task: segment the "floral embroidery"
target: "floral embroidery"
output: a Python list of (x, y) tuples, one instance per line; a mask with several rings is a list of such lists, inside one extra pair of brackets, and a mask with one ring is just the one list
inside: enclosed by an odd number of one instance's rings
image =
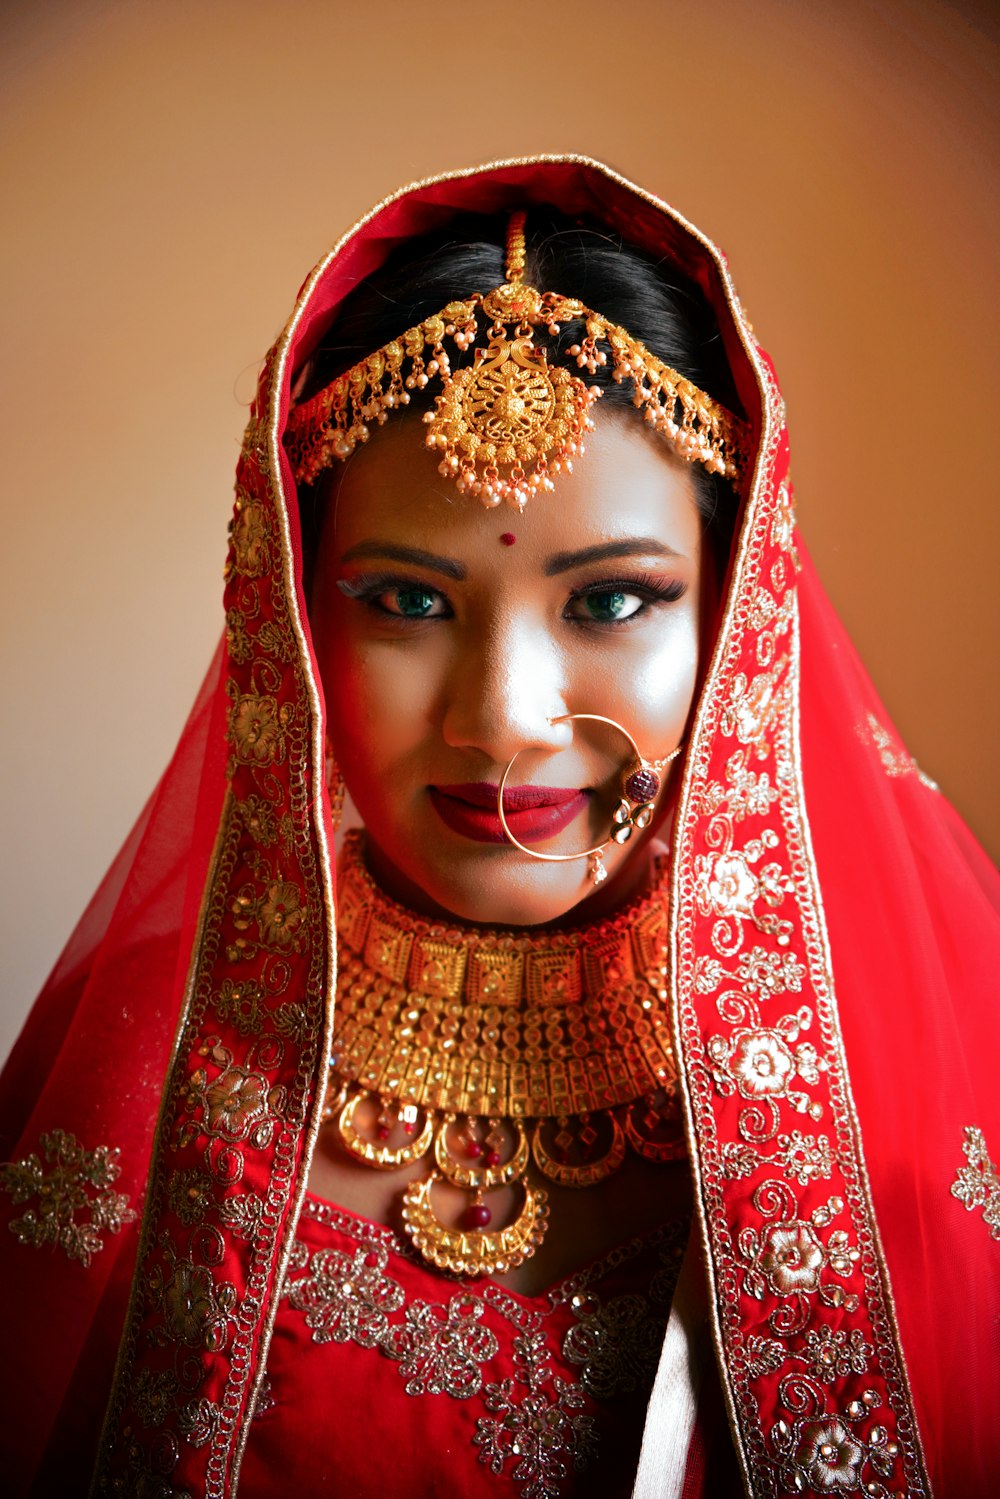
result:
[(808, 1220), (795, 1216), (795, 1198), (785, 1183), (770, 1179), (757, 1188), (752, 1198), (755, 1209), (765, 1217), (779, 1219), (761, 1231), (751, 1227), (743, 1228), (738, 1238), (739, 1252), (748, 1265), (744, 1275), (744, 1292), (757, 1299), (763, 1299), (767, 1291), (780, 1298), (795, 1297), (799, 1303), (798, 1312), (784, 1305), (775, 1309), (768, 1318), (774, 1332), (785, 1336), (804, 1327), (807, 1317), (807, 1298), (814, 1296), (830, 1307), (851, 1311), (857, 1309), (858, 1296), (822, 1279), (824, 1270), (846, 1279), (851, 1277), (860, 1252), (850, 1244), (845, 1230), (834, 1230), (824, 1244), (816, 1230), (826, 1226), (846, 1208), (842, 1199), (835, 1197), (814, 1211)]
[(285, 755), (285, 732), (291, 720), (291, 709), (287, 706), (280, 707), (273, 696), (251, 693), (238, 698), (230, 712), (229, 735), (239, 760), (267, 764), (283, 760)]
[(252, 659), (254, 651), (254, 641), (246, 629), (247, 621), (243, 611), (233, 608), (226, 611), (226, 644), (229, 660), (235, 664), (245, 664)]
[[(387, 1272), (389, 1249), (408, 1257), (413, 1252), (388, 1230), (366, 1225), (328, 1205), (307, 1201), (305, 1213), (332, 1226), (357, 1247), (346, 1251), (295, 1244), (283, 1293), (292, 1307), (304, 1314), (314, 1342), (357, 1342), (396, 1362), (408, 1395), (480, 1400), (489, 1414), (477, 1419), (473, 1440), (481, 1462), (519, 1486), (524, 1499), (556, 1499), (569, 1472), (583, 1470), (597, 1448), (597, 1429), (591, 1401), (644, 1392), (651, 1387), (679, 1266), (689, 1234), (684, 1220), (612, 1251), (603, 1260), (560, 1283), (548, 1293), (549, 1310), (529, 1308), (500, 1287), (487, 1284), (480, 1293), (460, 1289), (443, 1305), (420, 1300), (406, 1304), (402, 1288)], [(600, 1278), (654, 1244), (658, 1252), (648, 1295), (622, 1294), (603, 1302), (591, 1289)], [(489, 1364), (501, 1354), (501, 1341), (483, 1319), (490, 1309), (512, 1328), (513, 1375), (487, 1382)], [(558, 1307), (568, 1308), (575, 1320), (562, 1337), (561, 1352), (566, 1362), (580, 1367), (579, 1381), (562, 1377), (553, 1368), (553, 1356), (560, 1345), (546, 1329), (546, 1318)]]
[(206, 1089), (207, 1129), (229, 1140), (242, 1140), (248, 1136), (252, 1127), (268, 1115), (268, 1085), (265, 1077), (234, 1064), (225, 1071)]
[(286, 1099), (285, 1087), (270, 1085), (264, 1072), (255, 1070), (251, 1063), (255, 1055), (262, 1059), (262, 1065), (270, 1062), (279, 1043), (268, 1040), (266, 1051), (251, 1051), (245, 1063), (237, 1063), (228, 1049), (217, 1044), (202, 1047), (202, 1053), (222, 1070), (212, 1079), (206, 1067), (197, 1068), (187, 1083), (185, 1103), (187, 1111), (197, 1116), (184, 1129), (182, 1138), (189, 1139), (200, 1130), (207, 1136), (230, 1143), (246, 1142), (259, 1150), (268, 1144), (280, 1122)]
[(259, 1229), (263, 1215), (264, 1203), (262, 1198), (253, 1192), (246, 1192), (228, 1196), (222, 1199), (219, 1205), (221, 1221), (241, 1238), (250, 1239)]
[(988, 1153), (983, 1132), (975, 1127), (966, 1127), (963, 1149), (969, 1164), (959, 1169), (950, 1192), (970, 1211), (980, 1208), (985, 1223), (993, 1239), (1000, 1239), (1000, 1181), (997, 1170)]
[[(242, 934), (250, 932), (256, 927), (260, 945), (273, 952), (287, 954), (301, 950), (306, 934), (307, 911), (298, 886), (290, 881), (272, 879), (268, 862), (256, 855), (249, 861), (259, 877), (268, 880), (263, 892), (259, 895), (256, 887), (249, 883), (240, 888), (231, 902), (231, 913), (235, 930)], [(258, 985), (245, 982), (235, 985), (228, 979), (223, 983), (216, 1004), (217, 1012), (232, 1014), (242, 1035), (251, 1030), (259, 1031), (261, 1015), (259, 1005), (264, 993)], [(234, 945), (232, 958), (252, 958), (257, 952), (257, 945), (242, 935)]]
[(825, 1260), (823, 1247), (812, 1228), (806, 1222), (794, 1222), (771, 1228), (765, 1236), (764, 1246), (757, 1260), (758, 1267), (769, 1280), (776, 1295), (816, 1292), (819, 1285), (819, 1271)]
[[(773, 1104), (774, 1099), (785, 1099), (798, 1111), (818, 1120), (824, 1111), (807, 1093), (788, 1087), (796, 1075), (811, 1085), (827, 1065), (810, 1043), (797, 1043), (800, 1032), (812, 1025), (812, 1012), (804, 1007), (798, 1013), (782, 1017), (773, 1027), (758, 1026), (751, 1029), (737, 1028), (728, 1035), (709, 1037), (707, 1051), (712, 1063), (712, 1075), (721, 1094), (728, 1097), (735, 1089), (743, 1098)], [(753, 1006), (745, 1007), (756, 1018)]]
[(248, 577), (257, 576), (269, 566), (269, 554), (265, 513), (263, 505), (250, 499), (245, 490), (237, 490), (237, 510), (231, 531), (233, 554), (233, 565), (236, 571)]
[(179, 1384), (174, 1373), (167, 1371), (157, 1374), (145, 1368), (140, 1372), (135, 1391), (135, 1409), (142, 1423), (148, 1427), (158, 1427), (172, 1413)]
[(298, 887), (290, 882), (277, 881), (268, 886), (265, 898), (258, 907), (257, 917), (262, 941), (265, 945), (281, 949), (293, 946), (296, 942), (299, 928), (305, 916)]
[(221, 1418), (221, 1412), (219, 1406), (205, 1398), (187, 1402), (179, 1412), (179, 1430), (184, 1439), (196, 1447), (201, 1447), (212, 1438)]
[(406, 1308), (405, 1324), (392, 1328), (383, 1339), (383, 1347), (391, 1357), (400, 1359), (400, 1374), (406, 1378), (406, 1393), (413, 1395), (444, 1393), (463, 1400), (479, 1392), (482, 1384), (481, 1365), (494, 1357), (498, 1350), (497, 1338), (489, 1329), (479, 1325), (485, 1308), (483, 1303), (468, 1294), (458, 1294), (444, 1307), (418, 1301)]
[[(693, 862), (695, 900), (702, 915), (712, 915), (728, 923), (750, 921), (760, 932), (773, 932), (779, 945), (787, 945), (789, 924), (769, 912), (756, 909), (758, 901), (775, 909), (782, 904), (789, 889), (780, 865), (774, 861), (763, 864), (755, 873), (750, 866), (757, 865), (767, 851), (775, 847), (778, 840), (772, 830), (765, 830), (759, 838), (750, 840), (740, 849), (733, 848), (732, 822), (721, 814), (716, 820), (726, 845), (721, 852), (696, 856)], [(721, 952), (737, 952), (743, 940), (739, 927), (734, 927), (728, 936), (722, 928), (715, 931), (715, 946)]]
[(166, 1314), (167, 1334), (174, 1341), (192, 1347), (213, 1346), (224, 1339), (225, 1312), (235, 1304), (235, 1289), (227, 1285), (217, 1294), (210, 1269), (182, 1259), (175, 1262), (173, 1276), (163, 1285), (162, 1300)]
[(795, 1454), (795, 1462), (804, 1469), (811, 1484), (821, 1490), (860, 1488), (859, 1476), (864, 1450), (840, 1420), (812, 1420), (804, 1423), (800, 1429), (798, 1445)]
[(798, 1131), (793, 1131), (788, 1134), (780, 1134), (777, 1138), (778, 1151), (770, 1158), (772, 1162), (782, 1167), (788, 1177), (803, 1186), (813, 1180), (830, 1177), (834, 1163), (832, 1148), (827, 1135), (811, 1136), (805, 1135)]
[(834, 1163), (832, 1150), (828, 1137), (824, 1135), (816, 1137), (793, 1131), (787, 1134), (778, 1134), (776, 1141), (777, 1149), (769, 1155), (747, 1143), (730, 1141), (723, 1144), (721, 1154), (721, 1165), (724, 1176), (730, 1180), (748, 1177), (763, 1163), (783, 1169), (787, 1177), (802, 1185), (831, 1175)]
[[(89, 1266), (93, 1256), (104, 1247), (103, 1233), (116, 1233), (137, 1217), (126, 1196), (111, 1189), (120, 1174), (119, 1150), (101, 1146), (89, 1152), (74, 1135), (59, 1129), (40, 1135), (40, 1144), (51, 1169), (47, 1170), (34, 1152), (19, 1161), (0, 1165), (0, 1182), (17, 1206), (36, 1197), (38, 1203), (10, 1222), (9, 1229), (22, 1244), (38, 1247), (49, 1244), (62, 1248), (68, 1257)], [(85, 1211), (88, 1216), (82, 1219), (77, 1216)]]
[(308, 1276), (291, 1282), (287, 1290), (291, 1305), (304, 1313), (315, 1342), (354, 1342), (372, 1349), (383, 1341), (388, 1331), (388, 1314), (402, 1307), (404, 1296), (402, 1288), (385, 1273), (388, 1257), (385, 1246), (375, 1243), (360, 1246), (353, 1255), (337, 1250), (322, 1250), (313, 1255)]
[(279, 1007), (274, 1014), (275, 1026), (281, 1036), (297, 1045), (301, 1045), (308, 1032), (309, 1019), (304, 1006), (296, 1003), (287, 1003)]
[(866, 1372), (873, 1353), (873, 1347), (866, 1342), (860, 1329), (834, 1329), (827, 1325), (807, 1330), (805, 1341), (805, 1357), (811, 1374), (818, 1379), (831, 1383), (852, 1373), (862, 1375)]
[(794, 502), (790, 482), (785, 478), (777, 490), (775, 510), (771, 528), (771, 543), (784, 552), (791, 555), (796, 569), (800, 566), (794, 543), (795, 517)]
[(772, 803), (777, 800), (778, 792), (768, 772), (754, 772), (747, 767), (747, 750), (740, 750), (727, 761), (725, 771), (727, 785), (715, 783), (706, 791), (706, 809), (709, 814), (716, 813), (724, 802), (732, 819), (739, 821), (753, 815), (766, 815)]
[(273, 806), (261, 796), (250, 795), (243, 804), (243, 816), (246, 827), (256, 842), (263, 846), (270, 846), (277, 842), (278, 834), (278, 824)]
[(155, 1265), (148, 1278), (147, 1290), (150, 1303), (164, 1316), (163, 1338), (186, 1347), (216, 1350), (225, 1346), (230, 1335), (232, 1315), (237, 1303), (236, 1288), (228, 1283), (215, 1281), (210, 1265), (220, 1262), (223, 1256), (222, 1238), (216, 1230), (195, 1230), (195, 1237), (201, 1236), (197, 1263), (193, 1250), (187, 1255), (179, 1255), (168, 1238), (163, 1243), (165, 1265)]
[(800, 1410), (811, 1405), (817, 1410), (791, 1424), (779, 1420), (771, 1429), (771, 1442), (780, 1462), (779, 1478), (783, 1488), (794, 1493), (808, 1490), (819, 1494), (861, 1492), (887, 1499), (888, 1491), (879, 1480), (892, 1475), (899, 1449), (884, 1426), (876, 1425), (863, 1435), (859, 1423), (881, 1404), (875, 1391), (867, 1390), (841, 1413), (830, 1414), (822, 1411), (822, 1391), (807, 1379), (800, 1379), (792, 1393), (789, 1379), (782, 1382), (786, 1394)]
[(704, 915), (712, 912), (719, 916), (734, 916), (751, 920), (754, 914), (753, 905), (758, 893), (758, 881), (750, 869), (745, 854), (731, 852), (714, 857), (706, 856), (698, 860), (696, 895)]
[(761, 947), (754, 947), (751, 951), (742, 955), (738, 963), (737, 978), (746, 991), (763, 999), (773, 998), (787, 992), (801, 992), (806, 967), (789, 952), (781, 953), (769, 952)]
[(794, 1059), (791, 1052), (776, 1031), (762, 1029), (743, 1033), (733, 1049), (730, 1059), (730, 1068), (741, 1094), (745, 1097), (785, 1093), (787, 1078), (794, 1070)]
[(241, 1036), (260, 1033), (263, 1023), (262, 993), (260, 985), (254, 980), (235, 982), (227, 977), (223, 982), (214, 1004), (214, 1010), (222, 1023), (230, 1019)]
[(863, 742), (870, 742), (877, 752), (885, 773), (892, 778), (914, 774), (928, 789), (939, 791), (938, 784), (920, 768), (917, 762), (900, 743), (880, 722), (874, 713), (869, 712), (865, 723), (857, 726), (857, 733)]
[(753, 1334), (747, 1339), (747, 1368), (751, 1378), (757, 1378), (766, 1373), (774, 1373), (786, 1362), (787, 1354), (785, 1345), (780, 1341)]
[[(483, 1400), (495, 1419), (479, 1418), (473, 1440), (479, 1451), (479, 1458), (497, 1476), (513, 1461), (512, 1479), (524, 1485), (524, 1499), (556, 1499), (559, 1483), (571, 1470), (582, 1470), (596, 1448), (596, 1435), (592, 1418), (585, 1413), (586, 1403), (583, 1391), (554, 1374), (541, 1332), (515, 1338), (514, 1359), (517, 1375), (486, 1387)], [(518, 1382), (527, 1385), (528, 1393), (519, 1398), (516, 1391)]]
[[(743, 598), (747, 620), (740, 661), (713, 701), (720, 732), (741, 746), (733, 753), (717, 744), (717, 758), (691, 795), (702, 797), (695, 840), (678, 854), (678, 877), (684, 898), (677, 933), (680, 1032), (678, 1049), (690, 1078), (699, 1139), (707, 1142), (701, 1157), (713, 1260), (722, 1285), (762, 1303), (758, 1315), (741, 1307), (723, 1338), (745, 1460), (756, 1491), (863, 1491), (886, 1498), (885, 1475), (904, 1481), (898, 1448), (882, 1427), (866, 1434), (849, 1411), (830, 1412), (831, 1386), (864, 1374), (878, 1385), (871, 1399), (892, 1404), (886, 1427), (895, 1434), (914, 1428), (873, 1247), (870, 1206), (838, 1077), (837, 1020), (801, 789), (797, 712), (798, 624), (794, 593), (794, 536), (789, 492), (783, 487), (772, 523), (772, 544), (783, 552), (750, 578)], [(924, 1494), (919, 1445), (911, 1444), (906, 1465), (908, 1492)], [(769, 1408), (788, 1418), (773, 1429), (770, 1453), (759, 1413)], [(790, 1111), (830, 1126), (822, 1133), (794, 1127)], [(836, 1194), (817, 1205), (816, 1183), (830, 1181)], [(782, 995), (803, 996), (794, 1011)]]
[(721, 732), (728, 736), (736, 736), (741, 743), (762, 747), (780, 709), (780, 698), (777, 685), (783, 663), (769, 672), (759, 672), (751, 678), (742, 673), (735, 675), (730, 690), (729, 701), (723, 709), (720, 721)]
[(170, 1182), (168, 1194), (171, 1207), (185, 1227), (201, 1222), (207, 1210), (215, 1202), (212, 1179), (196, 1169), (188, 1169), (174, 1174)]
[(581, 1320), (567, 1332), (563, 1342), (563, 1355), (570, 1362), (581, 1365), (581, 1384), (596, 1399), (604, 1400), (652, 1386), (663, 1337), (663, 1321), (652, 1315), (645, 1297), (627, 1294), (612, 1298), (604, 1308), (596, 1298), (575, 1298), (574, 1309)]

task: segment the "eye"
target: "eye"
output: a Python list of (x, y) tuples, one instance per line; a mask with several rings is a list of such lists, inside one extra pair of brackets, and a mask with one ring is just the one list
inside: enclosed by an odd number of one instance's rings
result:
[(442, 616), (446, 612), (443, 599), (433, 590), (417, 585), (394, 588), (380, 595), (376, 601), (386, 612), (410, 619), (423, 619)]
[(437, 590), (412, 578), (402, 578), (382, 573), (337, 580), (337, 588), (348, 598), (358, 601), (378, 614), (391, 616), (394, 620), (417, 621), (450, 617), (451, 609), (447, 599)]
[(623, 589), (615, 589), (587, 593), (573, 600), (575, 616), (601, 623), (617, 622), (627, 619), (638, 613), (643, 607), (645, 600), (637, 594), (628, 592)]
[(601, 580), (579, 590), (572, 595), (565, 609), (565, 617), (585, 625), (591, 624), (613, 627), (643, 618), (659, 606), (672, 604), (682, 597), (687, 589), (687, 584), (679, 580), (644, 574), (629, 578)]

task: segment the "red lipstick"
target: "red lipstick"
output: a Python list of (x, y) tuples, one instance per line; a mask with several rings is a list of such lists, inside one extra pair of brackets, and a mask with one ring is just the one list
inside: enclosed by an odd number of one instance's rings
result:
[[(504, 811), (509, 827), (519, 841), (526, 843), (540, 842), (555, 835), (570, 824), (587, 805), (588, 792), (574, 788), (526, 785), (504, 788)], [(449, 828), (478, 842), (507, 843), (497, 810), (497, 784), (477, 782), (455, 785), (428, 787), (428, 794), (437, 813)]]

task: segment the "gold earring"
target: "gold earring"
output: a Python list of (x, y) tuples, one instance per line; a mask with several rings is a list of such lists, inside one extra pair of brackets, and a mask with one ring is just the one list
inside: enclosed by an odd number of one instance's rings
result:
[(331, 813), (331, 828), (334, 834), (338, 831), (343, 817), (343, 809), (346, 787), (328, 738), (325, 738), (325, 774), (329, 797)]
[(519, 841), (508, 827), (503, 806), (503, 794), (511, 770), (521, 751), (512, 756), (503, 773), (498, 789), (498, 814), (504, 834), (512, 844), (530, 857), (544, 862), (567, 862), (582, 858), (588, 859), (590, 879), (596, 887), (608, 877), (602, 851), (612, 842), (622, 845), (630, 839), (634, 830), (646, 828), (652, 820), (656, 798), (661, 790), (663, 769), (681, 753), (683, 742), (664, 758), (656, 761), (647, 761), (629, 733), (621, 724), (602, 715), (581, 713), (566, 715), (550, 720), (552, 724), (580, 720), (585, 720), (603, 723), (619, 731), (628, 741), (634, 756), (622, 772), (622, 795), (612, 815), (612, 827), (608, 836), (596, 846), (573, 854), (554, 854), (537, 852)]

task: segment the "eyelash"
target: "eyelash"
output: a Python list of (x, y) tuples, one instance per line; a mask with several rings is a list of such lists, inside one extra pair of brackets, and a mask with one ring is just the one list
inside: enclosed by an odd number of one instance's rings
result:
[(675, 579), (667, 582), (652, 575), (641, 573), (633, 576), (599, 580), (573, 592), (570, 597), (569, 604), (581, 599), (616, 593), (630, 594), (642, 599), (642, 606), (624, 619), (600, 621), (569, 616), (571, 621), (589, 628), (604, 630), (625, 628), (648, 614), (650, 607), (677, 602), (687, 592), (687, 583)]
[[(574, 591), (567, 601), (567, 608), (578, 600), (619, 592), (638, 596), (642, 601), (642, 607), (623, 619), (601, 621), (566, 615), (567, 621), (589, 628), (604, 630), (624, 628), (647, 614), (650, 607), (677, 602), (687, 591), (687, 583), (676, 579), (666, 582), (650, 574), (641, 573), (628, 577), (617, 577), (598, 580)], [(350, 579), (339, 580), (337, 586), (346, 597), (357, 600), (382, 616), (412, 624), (425, 623), (418, 617), (406, 616), (385, 608), (378, 602), (382, 595), (395, 590), (409, 590), (425, 592), (442, 601), (449, 612), (428, 619), (441, 619), (453, 617), (449, 600), (441, 591), (407, 576), (391, 574), (369, 574)]]

